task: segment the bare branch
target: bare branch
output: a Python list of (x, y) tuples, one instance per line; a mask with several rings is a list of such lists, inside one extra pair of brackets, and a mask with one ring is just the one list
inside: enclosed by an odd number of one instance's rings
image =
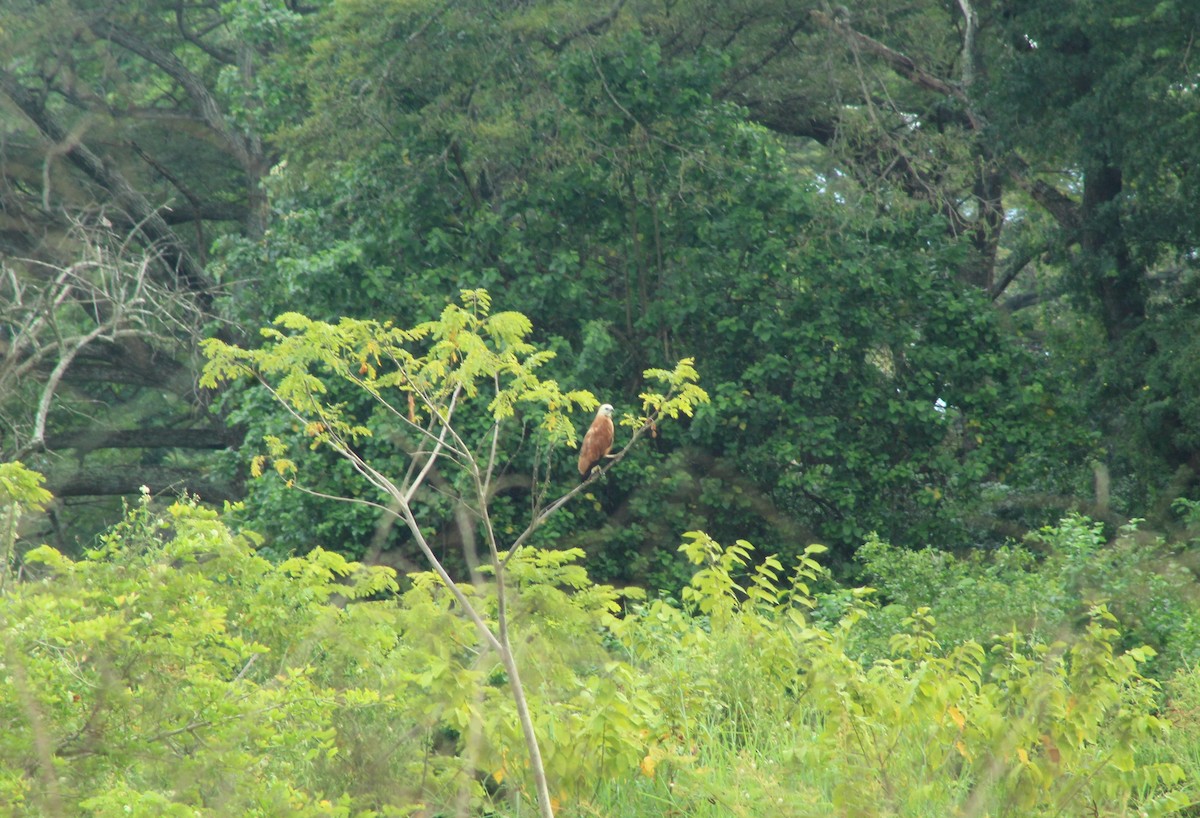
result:
[(626, 446), (616, 453), (608, 456), (610, 462), (590, 475), (584, 480), (540, 511), (536, 511), (529, 525), (512, 543), (501, 565), (506, 565), (517, 551), (550, 516), (613, 468), (625, 457), (641, 437), (656, 426), (659, 414), (655, 413), (646, 419), (645, 423), (634, 432)]
[(57, 388), (65, 372), (81, 349), (93, 340), (111, 330), (111, 326), (101, 325), (80, 337), (67, 349), (61, 354), (44, 387), (35, 417), (34, 422), (31, 446), (40, 447), (44, 441), (46, 423)]
[[(398, 499), (404, 507), (408, 508), (413, 498), (435, 463), (445, 444), (445, 439), (448, 432), (453, 433), (457, 440), (457, 434), (452, 432), (450, 422), (456, 403), (461, 391), (461, 386), (456, 386), (450, 400), (444, 417), (438, 417), (443, 426), (436, 447), (409, 487)], [(468, 449), (465, 456), (470, 457)]]
[(357, 377), (352, 373), (346, 373), (347, 379), (364, 390), (407, 428), (435, 445), (440, 444), (458, 462), (467, 458), (467, 451), (463, 442), (455, 436), (458, 447), (447, 444), (444, 437), (440, 437), (431, 430), (439, 419), (435, 411), (433, 402), (418, 388), (412, 386), (413, 393), (421, 398), (423, 405), (431, 411), (431, 428), (426, 428), (412, 420), (400, 409), (387, 400), (384, 396), (365, 381)]
[[(111, 364), (105, 378), (125, 382), (165, 384), (163, 377), (153, 381), (116, 377), (126, 367), (153, 369), (155, 362), (151, 340), (170, 345), (192, 336), (200, 310), (187, 295), (170, 291), (150, 280), (158, 256), (146, 253), (135, 261), (124, 257), (125, 248), (111, 246), (117, 239), (77, 224), (74, 229), (84, 257), (65, 268), (32, 259), (15, 259), (0, 266), (0, 324), (10, 329), (11, 339), (0, 347), (0, 394), (6, 398), (5, 417), (9, 455), (18, 456), (45, 449), (45, 438), (62, 384), (75, 374), (81, 362), (95, 369), (97, 362)], [(36, 391), (24, 387), (38, 382)]]
[(251, 214), (249, 208), (243, 202), (215, 202), (189, 198), (187, 207), (165, 207), (160, 212), (165, 222), (170, 225), (183, 224), (199, 221), (219, 221), (242, 222)]
[[(485, 507), (490, 497), (490, 489), (497, 457), (500, 427), (500, 422), (496, 420), (491, 429), (491, 444), (484, 476), (482, 482), (478, 487), (481, 500)], [(494, 376), (493, 385), (497, 396), (501, 391), (501, 387), (498, 374)]]

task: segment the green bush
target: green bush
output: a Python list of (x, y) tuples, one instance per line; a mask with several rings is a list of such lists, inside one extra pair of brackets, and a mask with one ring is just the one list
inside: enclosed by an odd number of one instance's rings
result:
[[(999, 640), (941, 644), (939, 624), (927, 609), (910, 613), (887, 636), (887, 656), (865, 662), (852, 651), (859, 632), (883, 616), (866, 589), (841, 589), (836, 619), (812, 592), (829, 581), (812, 545), (789, 570), (772, 556), (756, 562), (746, 541), (726, 547), (694, 531), (680, 549), (697, 570), (681, 600), (646, 600), (637, 589), (617, 590), (591, 581), (576, 550), (522, 549), (506, 568), (510, 622), (557, 812), (562, 815), (1092, 815), (1165, 814), (1189, 802), (1179, 783), (1197, 768), (1196, 726), (1179, 716), (1200, 701), (1194, 676), (1181, 674), (1168, 686), (1173, 710), (1161, 711), (1157, 686), (1141, 674), (1151, 648), (1120, 649), (1112, 614), (1102, 604), (1087, 611), (1077, 637), (1052, 642), (1015, 629)], [(414, 574), (402, 593), (391, 569), (365, 567), (323, 550), (275, 564), (255, 554), (255, 538), (185, 500), (158, 514), (145, 500), (93, 550), (74, 562), (46, 546), (27, 553), (20, 580), (8, 573), (0, 603), (0, 813), (16, 815), (359, 816), (529, 814), (531, 789), (520, 730), (501, 664), (436, 575)], [(487, 575), (463, 589), (490, 622), (496, 615), (495, 582)], [(8, 495), (26, 505), (34, 499), (24, 482)]]
[(872, 536), (856, 554), (866, 580), (879, 589), (885, 607), (882, 616), (860, 634), (860, 649), (876, 656), (889, 629), (911, 609), (927, 606), (938, 620), (937, 638), (945, 644), (957, 644), (968, 639), (982, 640), (1013, 629), (1048, 642), (1077, 631), (1092, 606), (1103, 603), (1117, 616), (1123, 630), (1122, 645), (1129, 649), (1145, 643), (1158, 652), (1148, 669), (1158, 678), (1165, 678), (1177, 668), (1194, 665), (1200, 658), (1200, 595), (1186, 555), (1159, 538), (1138, 531), (1136, 523), (1126, 526), (1109, 542), (1102, 524), (1075, 514), (1030, 535), (1026, 542), (961, 556), (931, 548), (915, 551), (899, 549)]
[[(1157, 686), (1138, 672), (1154, 651), (1144, 647), (1119, 653), (1112, 614), (1102, 605), (1089, 610), (1082, 634), (1070, 641), (1046, 642), (1015, 630), (985, 645), (971, 639), (944, 650), (935, 636), (937, 624), (926, 608), (907, 616), (889, 638), (889, 657), (863, 663), (847, 651), (858, 631), (880, 612), (863, 603), (864, 588), (832, 627), (815, 626), (806, 612), (818, 604), (807, 591), (821, 569), (806, 553), (789, 581), (777, 581), (781, 566), (770, 557), (749, 571), (750, 581), (738, 586), (732, 572), (748, 570), (749, 544), (724, 549), (698, 534), (683, 549), (703, 568), (695, 575), (688, 597), (692, 614), (658, 601), (620, 624), (624, 645), (651, 673), (671, 726), (654, 755), (672, 761), (669, 786), (655, 791), (683, 814), (926, 815), (1124, 815), (1135, 806), (1149, 815), (1180, 809), (1189, 799), (1173, 788), (1185, 775), (1173, 762), (1137, 759), (1135, 748), (1158, 748), (1170, 725), (1157, 714)], [(633, 807), (613, 814), (642, 814)]]

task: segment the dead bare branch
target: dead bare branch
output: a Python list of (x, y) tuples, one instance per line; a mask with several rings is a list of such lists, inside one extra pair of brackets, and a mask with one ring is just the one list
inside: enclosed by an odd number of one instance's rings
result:
[(120, 348), (152, 355), (154, 350), (191, 346), (205, 311), (193, 296), (162, 285), (151, 272), (161, 261), (153, 251), (130, 252), (128, 236), (113, 235), (76, 221), (74, 229), (81, 256), (73, 263), (60, 267), (44, 260), (10, 259), (0, 264), (0, 324), (8, 336), (0, 341), (0, 425), (8, 453), (18, 457), (45, 450), (51, 415), (60, 404), (61, 388), (78, 363), (86, 359), (92, 363), (106, 358), (103, 348)]

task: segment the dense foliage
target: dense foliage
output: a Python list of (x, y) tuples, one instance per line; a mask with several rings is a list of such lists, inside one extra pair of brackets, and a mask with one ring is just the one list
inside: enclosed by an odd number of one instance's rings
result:
[[(1171, 0), (1146, 8), (1110, 0), (1080, 10), (1025, 3), (860, 3), (853, 11), (816, 4), (621, 1), (606, 10), (567, 0), (529, 4), (257, 0), (222, 4), (26, 2), (4, 30), (5, 209), (16, 229), (3, 233), (9, 350), (0, 363), (0, 382), (21, 381), (0, 400), (4, 453), (41, 467), (67, 508), (54, 538), (68, 551), (87, 542), (95, 495), (193, 488), (209, 499), (249, 498), (245, 514), (281, 555), (322, 545), (356, 557), (369, 550), (377, 522), (366, 513), (245, 479), (248, 455), (210, 452), (282, 430), (272, 405), (250, 395), (215, 396), (195, 389), (195, 345), (203, 323), (233, 341), (284, 312), (414, 323), (438, 313), (457, 290), (487, 287), (534, 321), (540, 342), (559, 353), (548, 373), (584, 386), (619, 407), (636, 403), (642, 371), (691, 356), (707, 377), (714, 403), (692, 423), (633, 456), (562, 533), (593, 553), (597, 575), (678, 588), (687, 568), (658, 545), (693, 527), (723, 538), (746, 536), (789, 554), (819, 538), (844, 562), (870, 531), (906, 546), (990, 547), (1081, 507), (1114, 528), (1141, 513), (1160, 531), (1174, 524), (1171, 501), (1194, 495), (1195, 409), (1189, 401), (1195, 218), (1194, 72), (1189, 68), (1196, 9)], [(73, 263), (96, 246), (128, 253), (96, 267)], [(327, 490), (341, 494), (352, 474), (328, 461)]]
[[(0, 798), (0, 813), (19, 815), (744, 815), (1155, 815), (1185, 808), (1200, 793), (1200, 623), (1195, 556), (1200, 522), (1197, 269), (1200, 210), (1199, 4), (1190, 1), (864, 0), (851, 8), (818, 0), (530, 0), (7, 0), (0, 16)], [(586, 412), (605, 402), (625, 421), (602, 472), (580, 483), (571, 462)]]
[[(725, 548), (701, 532), (690, 532), (680, 550), (696, 570), (680, 601), (645, 601), (638, 588), (617, 589), (591, 581), (577, 551), (526, 549), (508, 566), (520, 655), (558, 814), (931, 815), (1163, 814), (1188, 803), (1180, 781), (1195, 771), (1195, 722), (1163, 718), (1157, 686), (1139, 671), (1154, 652), (1146, 646), (1119, 651), (1113, 617), (1103, 605), (1087, 609), (1080, 632), (1046, 641), (1025, 631), (939, 643), (939, 626), (926, 607), (880, 629), (869, 589), (815, 589), (827, 577), (813, 546), (787, 568), (775, 556), (757, 560), (745, 540)], [(5, 648), (0, 700), (7, 729), (0, 741), (0, 803), (11, 814), (349, 816), (461, 813), (521, 814), (528, 785), (518, 727), (497, 658), (434, 574), (412, 574), (399, 595), (393, 570), (365, 567), (322, 549), (275, 564), (254, 553), (257, 538), (188, 500), (159, 512), (145, 499), (89, 553), (75, 561), (46, 546), (27, 554), (20, 583), (8, 572), (0, 613)], [(1172, 682), (1174, 713), (1199, 706), (1192, 670)], [(19, 467), (5, 471), (5, 508), (37, 490)], [(484, 580), (470, 591), (490, 620), (497, 615), (495, 585)], [(1063, 529), (1064, 548), (1087, 548), (1088, 530)], [(864, 638), (881, 657), (865, 661), (853, 646)]]
[[(846, 208), (844, 191), (738, 107), (714, 98), (722, 64), (709, 52), (669, 63), (653, 43), (629, 33), (597, 50), (558, 58), (540, 107), (503, 126), (546, 141), (518, 167), (497, 169), (473, 140), (495, 137), (481, 122), (453, 138), (467, 177), (487, 180), (487, 198), (465, 188), (437, 162), (394, 161), (390, 154), (346, 163), (318, 161), (329, 177), (279, 184), (290, 214), (255, 249), (237, 244), (224, 263), (255, 267), (281, 297), (306, 280), (338, 282), (315, 306), (331, 315), (368, 312), (381, 301), (400, 314), (438, 307), (445, 285), (491, 286), (531, 315), (545, 343), (564, 352), (555, 374), (592, 385), (617, 404), (637, 394), (640, 370), (678, 354), (693, 356), (708, 380), (714, 401), (684, 436), (663, 441), (666, 464), (639, 462), (640, 472), (621, 474), (602, 500), (606, 518), (620, 508), (616, 524), (590, 519), (581, 542), (604, 543), (611, 574), (671, 585), (680, 566), (659, 565), (657, 542), (699, 522), (720, 534), (756, 536), (789, 548), (811, 536), (851, 544), (873, 529), (913, 542), (961, 543), (987, 481), (1053, 484), (1066, 476), (1030, 451), (1084, 452), (1088, 443), (1037, 373), (1036, 362), (1005, 334), (982, 294), (956, 280), (961, 253), (929, 210), (883, 215)], [(319, 525), (338, 543), (356, 539), (350, 527), (328, 531), (339, 512), (322, 507)], [(266, 490), (253, 503), (272, 516), (282, 499)], [(352, 225), (344, 239), (331, 248), (332, 220)], [(254, 307), (282, 311), (287, 302), (268, 297)], [(390, 227), (385, 235), (373, 229), (381, 211)], [(243, 407), (235, 417), (259, 428)], [(403, 275), (394, 260), (421, 275)]]

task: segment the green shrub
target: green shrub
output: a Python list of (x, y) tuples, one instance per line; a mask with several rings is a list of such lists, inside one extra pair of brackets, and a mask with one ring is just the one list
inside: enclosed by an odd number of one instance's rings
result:
[[(1072, 641), (1047, 642), (1014, 629), (987, 648), (972, 639), (944, 649), (937, 640), (937, 623), (927, 608), (917, 610), (889, 637), (889, 657), (865, 663), (847, 651), (856, 631), (878, 613), (861, 602), (868, 589), (861, 589), (833, 627), (816, 626), (806, 612), (817, 604), (807, 588), (821, 571), (808, 552), (788, 580), (779, 580), (781, 565), (770, 557), (751, 568), (748, 542), (725, 549), (696, 533), (682, 549), (701, 567), (685, 597), (692, 614), (656, 601), (619, 625), (622, 642), (649, 674), (670, 726), (649, 757), (671, 760), (670, 786), (656, 791), (684, 814), (730, 814), (985, 815), (1127, 814), (1135, 805), (1149, 815), (1170, 812), (1189, 800), (1174, 788), (1185, 773), (1170, 761), (1139, 761), (1136, 747), (1156, 747), (1170, 727), (1157, 713), (1157, 686), (1138, 671), (1155, 652), (1146, 646), (1119, 653), (1113, 615), (1102, 605), (1090, 609), (1082, 633)], [(750, 580), (740, 586), (733, 577), (748, 570)]]
[(1074, 514), (1029, 536), (1024, 544), (1013, 544), (989, 551), (974, 551), (964, 557), (931, 548), (915, 551), (896, 548), (872, 536), (856, 555), (866, 578), (880, 591), (886, 615), (865, 628), (859, 646), (867, 655), (878, 655), (883, 638), (897, 619), (916, 607), (929, 607), (938, 622), (937, 636), (944, 644), (957, 644), (968, 639), (982, 640), (1013, 629), (1047, 642), (1066, 637), (1078, 630), (1092, 607), (1103, 603), (1117, 616), (1123, 631), (1121, 645), (1129, 649), (1146, 643), (1158, 652), (1147, 668), (1157, 678), (1167, 678), (1174, 669), (1200, 661), (1200, 594), (1185, 557), (1159, 538), (1140, 533), (1134, 521), (1109, 542), (1102, 524)]
[[(580, 564), (583, 552), (525, 548), (508, 561), (509, 617), (556, 809), (560, 815), (967, 815), (1163, 815), (1189, 803), (1179, 783), (1197, 770), (1196, 730), (1181, 714), (1200, 708), (1195, 675), (1179, 673), (1168, 687), (1170, 710), (1160, 710), (1158, 687), (1140, 673), (1154, 650), (1142, 647), (1121, 651), (1113, 616), (1103, 604), (1091, 607), (1074, 639), (1049, 641), (1013, 628), (999, 640), (945, 643), (931, 610), (916, 609), (886, 635), (886, 656), (866, 661), (852, 651), (860, 632), (885, 613), (870, 603), (871, 589), (841, 589), (834, 619), (812, 591), (829, 580), (811, 545), (789, 570), (772, 556), (756, 561), (747, 541), (725, 547), (694, 531), (680, 549), (697, 569), (682, 600), (645, 600), (640, 591), (596, 585)], [(367, 568), (321, 550), (276, 564), (255, 554), (255, 536), (231, 530), (218, 514), (182, 501), (157, 514), (145, 500), (93, 550), (75, 562), (44, 546), (28, 553), (20, 583), (10, 574), (0, 598), (0, 812), (20, 816), (278, 816), (529, 815), (532, 789), (519, 725), (501, 664), (437, 576), (415, 573), (402, 594), (390, 569)], [(489, 622), (498, 614), (494, 582), (486, 575), (463, 589)]]

